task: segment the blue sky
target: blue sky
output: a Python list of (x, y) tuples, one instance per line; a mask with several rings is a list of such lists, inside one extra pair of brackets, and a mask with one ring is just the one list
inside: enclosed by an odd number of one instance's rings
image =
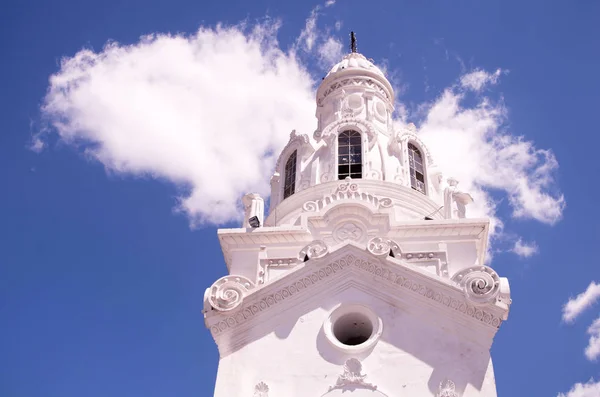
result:
[[(597, 322), (600, 274), (593, 249), (600, 242), (597, 218), (598, 184), (589, 178), (598, 173), (596, 108), (600, 100), (599, 2), (486, 1), (416, 2), (339, 0), (333, 4), (301, 2), (81, 1), (42, 2), (9, 0), (2, 3), (0, 17), (1, 80), (0, 157), (0, 313), (3, 323), (0, 345), (0, 395), (9, 397), (211, 396), (219, 357), (201, 316), (203, 291), (226, 271), (216, 236), (216, 226), (238, 226), (236, 202), (248, 190), (265, 191), (277, 151), (285, 144), (292, 128), (309, 135), (315, 129), (313, 91), (352, 28), (358, 34), (358, 50), (383, 67), (397, 90), (398, 123), (414, 122), (434, 148), (442, 143), (463, 160), (437, 152), (484, 204), (476, 210), (493, 217), (499, 225), (492, 240), (493, 268), (510, 280), (513, 302), (509, 319), (500, 329), (492, 349), (499, 396), (600, 396), (600, 373), (600, 365), (586, 349), (600, 333), (591, 323)], [(486, 84), (475, 88), (464, 79), (477, 77)], [(518, 156), (489, 155), (501, 148)], [(440, 125), (453, 125), (441, 135)], [(161, 37), (139, 40), (151, 33)], [(460, 109), (448, 110), (458, 101)]]

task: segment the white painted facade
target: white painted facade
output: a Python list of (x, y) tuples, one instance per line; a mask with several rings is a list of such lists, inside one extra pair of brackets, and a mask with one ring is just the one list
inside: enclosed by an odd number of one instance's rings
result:
[[(271, 182), (270, 212), (265, 219), (263, 199), (252, 193), (242, 199), (246, 210), (243, 228), (217, 231), (230, 276), (219, 279), (206, 291), (204, 307), (205, 322), (217, 344), (221, 356), (214, 396), (302, 397), (313, 396), (377, 396), (446, 397), (497, 396), (489, 350), (495, 334), (508, 315), (511, 300), (508, 282), (485, 264), (489, 219), (467, 219), (465, 208), (472, 198), (459, 190), (455, 179), (444, 179), (412, 126), (398, 131), (393, 128), (394, 91), (382, 72), (361, 54), (351, 52), (332, 68), (317, 91), (317, 129), (312, 136), (293, 132), (278, 161)], [(261, 227), (251, 227), (250, 218), (256, 217)], [(349, 172), (354, 178), (339, 175)]]

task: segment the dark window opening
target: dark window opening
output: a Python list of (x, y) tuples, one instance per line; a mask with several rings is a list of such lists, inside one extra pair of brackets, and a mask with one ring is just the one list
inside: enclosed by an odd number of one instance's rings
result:
[(426, 195), (424, 171), (423, 158), (420, 150), (416, 146), (409, 142), (408, 147), (408, 153), (409, 165), (410, 177), (411, 185), (412, 189), (416, 190)]
[(362, 146), (361, 142), (362, 138), (359, 132), (351, 130), (347, 130), (340, 133), (338, 137), (338, 179), (344, 180), (347, 176), (356, 179), (362, 178)]
[(294, 151), (290, 156), (287, 161), (285, 167), (284, 174), (285, 172), (284, 181), (284, 199), (290, 196), (295, 193), (296, 169), (297, 151)]

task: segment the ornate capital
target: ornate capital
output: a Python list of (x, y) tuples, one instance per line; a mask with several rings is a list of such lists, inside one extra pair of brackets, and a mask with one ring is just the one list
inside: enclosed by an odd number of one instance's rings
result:
[(484, 304), (495, 301), (499, 294), (501, 285), (499, 276), (492, 268), (485, 266), (478, 266), (461, 270), (452, 277), (452, 280), (459, 284), (463, 289), (465, 296), (471, 301), (477, 304)]
[(255, 287), (254, 283), (246, 277), (232, 275), (234, 276), (226, 276), (219, 279), (210, 287), (207, 298), (208, 302), (213, 309), (220, 311), (229, 311), (234, 309), (241, 304), (245, 295), (247, 295), (248, 291)]

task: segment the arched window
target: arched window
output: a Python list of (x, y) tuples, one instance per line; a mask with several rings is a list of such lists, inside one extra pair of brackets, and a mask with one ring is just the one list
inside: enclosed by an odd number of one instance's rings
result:
[(426, 195), (425, 184), (424, 169), (423, 162), (423, 158), (420, 150), (416, 146), (411, 143), (408, 143), (408, 154), (410, 174), (411, 186), (414, 189)]
[(362, 177), (362, 159), (361, 136), (359, 132), (351, 130), (347, 130), (340, 133), (338, 139), (338, 179), (342, 180), (349, 176), (352, 178), (357, 179)]
[(285, 165), (284, 176), (284, 199), (290, 196), (295, 193), (296, 168), (297, 151), (294, 151), (290, 156), (287, 161)]

